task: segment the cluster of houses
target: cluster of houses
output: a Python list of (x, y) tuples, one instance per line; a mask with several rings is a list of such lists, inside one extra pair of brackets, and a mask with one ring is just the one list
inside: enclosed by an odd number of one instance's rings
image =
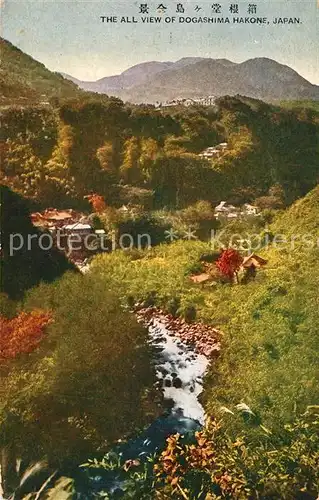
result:
[(209, 159), (213, 159), (218, 158), (223, 155), (228, 148), (228, 144), (226, 141), (215, 146), (212, 146), (207, 148), (198, 155), (202, 158)]
[(34, 225), (49, 230), (52, 235), (54, 235), (59, 231), (68, 235), (77, 234), (85, 236), (86, 235), (94, 232), (93, 228), (89, 221), (88, 217), (83, 214), (72, 209), (61, 210), (50, 208), (41, 213), (37, 212), (31, 214), (31, 220)]
[[(106, 236), (104, 230), (95, 230), (90, 222), (90, 217), (71, 209), (61, 210), (50, 208), (42, 212), (36, 212), (31, 214), (31, 220), (34, 226), (45, 229), (51, 233), (54, 243), (58, 243), (67, 254), (70, 260), (76, 263), (81, 263), (88, 257), (90, 253), (85, 243), (87, 239), (92, 235), (91, 239), (96, 241), (96, 250), (99, 250), (99, 240)], [(91, 245), (90, 250), (91, 252), (93, 247)], [(75, 246), (74, 242), (78, 243)]]
[(228, 220), (241, 218), (244, 217), (256, 217), (260, 216), (260, 212), (258, 207), (247, 203), (241, 206), (235, 206), (226, 202), (227, 201), (222, 201), (214, 208), (214, 213), (215, 217), (219, 220), (228, 219)]
[(157, 107), (159, 108), (163, 107), (167, 107), (183, 105), (183, 106), (188, 107), (194, 105), (210, 106), (214, 106), (215, 104), (216, 97), (214, 96), (204, 96), (206, 97), (192, 98), (178, 98), (162, 103), (157, 103)]
[[(49, 208), (41, 212), (36, 212), (31, 214), (31, 220), (34, 226), (48, 231), (52, 236), (53, 243), (65, 252), (70, 260), (79, 265), (83, 262), (96, 251), (106, 250), (108, 238), (104, 229), (94, 229), (91, 216), (76, 211), (72, 209), (59, 210), (54, 208)], [(222, 200), (214, 209), (214, 214), (217, 220), (225, 220), (238, 219), (247, 216), (260, 216), (259, 211), (257, 207), (249, 204), (245, 204), (241, 207), (237, 207)], [(133, 216), (134, 210), (132, 207), (124, 205), (118, 210), (124, 214), (129, 213)], [(90, 242), (88, 247), (88, 241)]]

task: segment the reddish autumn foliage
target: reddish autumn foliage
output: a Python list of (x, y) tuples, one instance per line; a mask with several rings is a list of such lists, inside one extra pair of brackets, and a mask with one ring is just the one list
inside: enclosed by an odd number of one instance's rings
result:
[(106, 204), (104, 198), (100, 195), (96, 194), (92, 194), (87, 196), (86, 197), (91, 204), (94, 211), (94, 212), (99, 213), (103, 212), (106, 208)]
[(30, 313), (23, 312), (11, 320), (0, 315), (0, 361), (2, 360), (15, 358), (19, 354), (32, 352), (43, 338), (45, 328), (51, 320), (51, 314), (43, 311), (33, 311)]
[(233, 281), (234, 276), (238, 271), (243, 261), (243, 258), (237, 250), (230, 248), (224, 250), (219, 258), (216, 263), (216, 265), (222, 274), (226, 276)]

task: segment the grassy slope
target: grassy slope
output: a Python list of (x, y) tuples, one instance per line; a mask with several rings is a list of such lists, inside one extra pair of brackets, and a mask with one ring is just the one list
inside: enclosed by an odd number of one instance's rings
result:
[[(317, 289), (319, 275), (317, 267), (318, 248), (309, 248), (308, 244), (302, 246), (297, 238), (294, 249), (271, 247), (260, 252), (270, 261), (265, 270), (259, 272), (256, 280), (246, 285), (233, 286), (221, 285), (206, 289), (193, 285), (187, 275), (197, 266), (199, 255), (209, 249), (207, 244), (199, 242), (178, 242), (172, 245), (164, 245), (151, 250), (146, 255), (135, 252), (126, 255), (121, 252), (101, 256), (95, 259), (92, 269), (96, 279), (104, 279), (111, 288), (115, 286), (125, 297), (132, 296), (135, 300), (145, 298), (152, 292), (157, 292), (156, 303), (168, 309), (175, 297), (180, 299), (180, 314), (190, 305), (196, 305), (199, 319), (221, 327), (225, 333), (223, 353), (218, 362), (212, 365), (205, 384), (204, 398), (207, 408), (215, 415), (223, 405), (233, 410), (237, 403), (245, 402), (261, 417), (263, 424), (272, 429), (292, 417), (295, 411), (302, 411), (307, 404), (315, 404), (318, 400), (317, 360), (319, 327)], [(317, 188), (281, 215), (271, 228), (272, 232), (286, 234), (289, 238), (294, 234), (318, 234), (319, 189)], [(236, 427), (236, 420), (232, 418), (231, 425)]]
[[(225, 293), (225, 304), (232, 304), (233, 308), (231, 319), (225, 327), (226, 341), (222, 356), (217, 365), (213, 366), (207, 379), (205, 397), (208, 407), (215, 413), (222, 405), (234, 409), (235, 404), (245, 401), (261, 418), (263, 423), (271, 428), (279, 427), (296, 412), (303, 411), (307, 404), (314, 404), (318, 402), (318, 383), (317, 356), (319, 345), (318, 333), (319, 327), (317, 285), (319, 281), (318, 262), (318, 246), (302, 243), (297, 236), (292, 248), (287, 244), (278, 248), (270, 247), (262, 253), (269, 261), (267, 268), (261, 273), (256, 281), (248, 285), (233, 288)], [(318, 187), (304, 198), (298, 201), (275, 222), (271, 229), (274, 234), (284, 234), (289, 240), (296, 235), (313, 235), (306, 240), (314, 243), (318, 235), (319, 191)], [(231, 425), (235, 425), (232, 418)]]
[(5, 104), (9, 103), (13, 100), (23, 103), (27, 101), (39, 100), (44, 101), (54, 96), (61, 97), (71, 97), (80, 92), (77, 86), (57, 73), (53, 73), (47, 69), (44, 65), (36, 61), (6, 40), (1, 39), (1, 60), (0, 83), (0, 103)]
[(319, 207), (319, 186), (318, 186), (306, 196), (299, 200), (277, 220), (273, 225), (273, 230), (278, 231), (284, 229), (287, 235), (291, 236), (292, 234), (297, 233), (302, 229), (303, 233), (318, 231), (319, 227), (318, 215)]

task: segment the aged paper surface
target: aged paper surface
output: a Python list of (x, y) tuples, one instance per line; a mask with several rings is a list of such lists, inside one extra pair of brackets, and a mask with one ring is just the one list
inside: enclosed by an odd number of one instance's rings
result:
[(319, 135), (318, 0), (121, 1), (97, 0), (2, 0), (0, 91), (1, 126), (0, 487), (0, 499), (128, 499), (318, 499), (318, 289)]

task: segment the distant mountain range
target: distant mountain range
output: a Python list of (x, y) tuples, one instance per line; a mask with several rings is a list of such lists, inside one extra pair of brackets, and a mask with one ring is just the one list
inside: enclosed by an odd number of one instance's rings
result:
[(150, 103), (163, 102), (181, 98), (196, 98), (209, 96), (234, 95), (239, 94), (268, 101), (279, 100), (303, 100), (312, 99), (319, 100), (319, 86), (310, 83), (289, 67), (267, 58), (254, 58), (238, 64), (225, 59), (215, 59), (196, 57), (186, 57), (174, 62), (162, 62), (154, 61), (138, 64), (118, 75), (103, 78), (95, 82), (83, 82), (69, 75), (49, 71), (45, 66), (7, 41), (0, 38), (1, 59), (0, 80), (0, 104), (15, 103), (23, 103), (28, 101), (45, 102), (53, 97), (67, 98), (83, 94), (83, 90), (120, 97), (121, 99), (135, 103)]
[(167, 70), (175, 68), (176, 69), (196, 63), (204, 59), (203, 58), (195, 57), (190, 57), (188, 58), (184, 58), (174, 63), (172, 62), (164, 62), (152, 61), (138, 64), (126, 70), (119, 75), (105, 77), (96, 81), (81, 81), (65, 73), (61, 73), (65, 78), (72, 81), (85, 90), (89, 90), (101, 93), (109, 93), (113, 91), (123, 91), (147, 82), (149, 78), (153, 77), (157, 74)]
[(267, 58), (258, 58), (250, 59), (242, 63), (235, 63), (225, 59), (217, 59), (194, 57), (187, 57), (174, 62), (160, 62), (154, 61), (142, 63), (132, 67), (118, 75), (103, 78), (94, 82), (84, 82), (65, 74), (63, 76), (77, 84), (81, 89), (117, 96), (124, 100), (139, 103), (146, 102), (151, 103), (162, 102), (178, 98), (195, 98), (210, 95), (220, 96), (225, 94), (232, 95), (240, 94), (268, 101), (277, 100), (295, 100), (314, 99), (319, 100), (319, 86), (312, 84), (289, 67)]

